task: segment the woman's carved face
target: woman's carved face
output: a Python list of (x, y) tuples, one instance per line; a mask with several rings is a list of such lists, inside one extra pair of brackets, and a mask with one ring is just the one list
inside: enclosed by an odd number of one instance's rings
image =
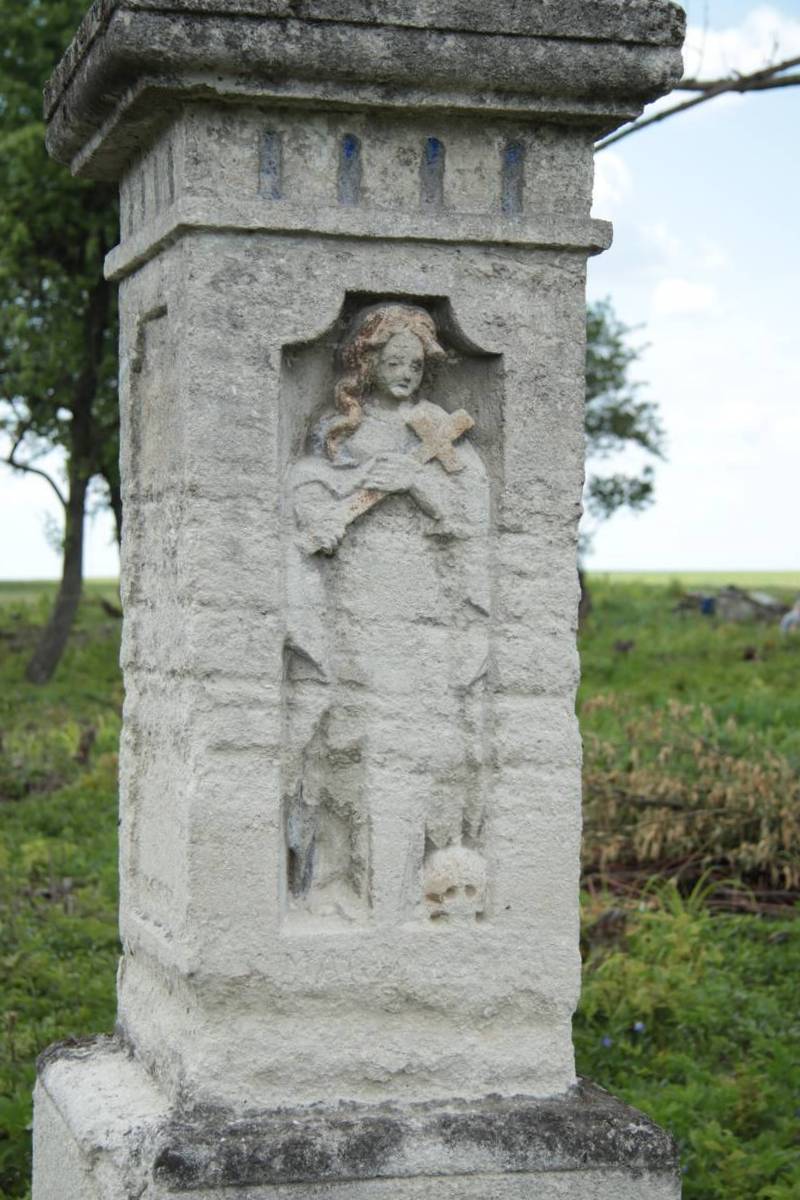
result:
[(408, 332), (400, 332), (392, 336), (380, 351), (375, 369), (374, 384), (377, 391), (398, 401), (410, 398), (418, 389), (422, 379), (424, 368), (424, 348), (422, 342), (415, 334)]

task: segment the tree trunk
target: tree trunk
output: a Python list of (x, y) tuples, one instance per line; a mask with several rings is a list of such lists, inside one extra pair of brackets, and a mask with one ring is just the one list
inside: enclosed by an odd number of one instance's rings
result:
[(579, 629), (583, 628), (591, 610), (592, 606), (592, 602), (585, 572), (580, 566), (578, 569), (578, 575), (580, 590), (580, 596), (578, 614)]
[(123, 517), (121, 490), (118, 482), (113, 482), (105, 475), (105, 479), (109, 494), (109, 502), (113, 513), (115, 524), (115, 530), (118, 547), (121, 546), (122, 527)]
[(26, 670), (26, 677), (30, 682), (41, 684), (49, 681), (59, 663), (67, 642), (81, 596), (83, 572), (84, 511), (89, 480), (80, 469), (80, 464), (71, 458), (69, 474), (69, 495), (65, 513), (65, 532), (62, 576), (55, 602), (50, 617)]
[(56, 669), (66, 646), (82, 593), (85, 503), (90, 480), (98, 471), (96, 439), (98, 435), (93, 407), (97, 396), (98, 366), (101, 360), (103, 334), (108, 322), (109, 284), (102, 277), (91, 291), (86, 315), (84, 367), (75, 381), (71, 407), (72, 418), (68, 470), (68, 496), (65, 506), (65, 530), (62, 578), (51, 615), (26, 670), (26, 677), (31, 682), (39, 684), (49, 681)]
[[(116, 540), (118, 549), (121, 554), (122, 536), (123, 510), (120, 484), (118, 477), (112, 482), (106, 474), (105, 478), (109, 493), (109, 502), (114, 516)], [(121, 597), (121, 578), (118, 582), (118, 593)], [(122, 617), (121, 607), (116, 615)]]

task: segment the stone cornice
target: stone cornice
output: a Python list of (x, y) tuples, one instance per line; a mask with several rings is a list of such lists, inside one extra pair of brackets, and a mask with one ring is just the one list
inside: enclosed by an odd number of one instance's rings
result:
[(199, 95), (330, 108), (413, 108), (576, 123), (599, 135), (638, 114), (645, 103), (670, 89), (681, 73), (682, 9), (666, 0), (535, 0), (524, 6), (503, 0), (352, 0), (96, 0), (45, 90), (48, 148), (55, 157), (86, 177), (117, 179), (130, 157), (149, 143), (154, 129), (183, 102)]
[(192, 232), (210, 232), (269, 233), (275, 235), (309, 234), (331, 237), (425, 242), (429, 241), (571, 250), (595, 254), (607, 249), (611, 242), (611, 225), (606, 221), (553, 216), (541, 220), (461, 217), (455, 225), (446, 215), (435, 217), (334, 208), (304, 212), (291, 205), (275, 204), (267, 209), (260, 203), (215, 205), (204, 200), (186, 198), (172, 206), (151, 224), (111, 252), (106, 261), (106, 275), (117, 282), (183, 235)]

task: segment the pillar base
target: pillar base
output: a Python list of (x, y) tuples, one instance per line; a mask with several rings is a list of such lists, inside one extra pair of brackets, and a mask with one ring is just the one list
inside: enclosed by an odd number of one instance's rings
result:
[(42, 1056), (36, 1099), (33, 1200), (159, 1200), (177, 1195), (191, 1200), (303, 1200), (307, 1198), (471, 1200), (678, 1200), (681, 1191), (676, 1148), (672, 1138), (646, 1117), (585, 1080), (562, 1096), (547, 1099), (486, 1097), (482, 1100), (370, 1106), (343, 1103), (233, 1115), (227, 1110), (172, 1111), (149, 1075), (117, 1040), (104, 1038), (55, 1046)]

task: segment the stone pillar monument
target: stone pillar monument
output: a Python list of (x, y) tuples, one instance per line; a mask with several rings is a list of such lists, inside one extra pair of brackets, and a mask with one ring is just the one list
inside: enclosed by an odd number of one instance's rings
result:
[(575, 1076), (570, 1026), (579, 991), (578, 913), (580, 746), (575, 715), (576, 537), (583, 473), (585, 259), (610, 244), (610, 226), (590, 218), (594, 142), (669, 88), (679, 75), (683, 12), (662, 0), (96, 0), (46, 91), (49, 149), (77, 174), (120, 182), (121, 237), (106, 270), (120, 284), (125, 712), (121, 760), (121, 932), (118, 1027), (114, 1037), (46, 1052), (37, 1089), (34, 1200), (353, 1198), (671, 1200), (680, 1194), (671, 1140), (646, 1119)]

